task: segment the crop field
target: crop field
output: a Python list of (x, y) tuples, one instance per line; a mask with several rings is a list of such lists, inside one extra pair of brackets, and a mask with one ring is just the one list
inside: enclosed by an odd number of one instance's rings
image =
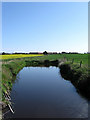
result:
[(0, 59), (4, 60), (11, 59), (21, 58), (30, 57), (43, 56), (43, 54), (11, 54), (9, 55), (0, 55)]

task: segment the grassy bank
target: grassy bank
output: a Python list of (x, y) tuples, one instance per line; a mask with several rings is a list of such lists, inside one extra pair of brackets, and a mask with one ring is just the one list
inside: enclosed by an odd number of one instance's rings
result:
[[(2, 94), (3, 92), (2, 96), (2, 100), (4, 104), (3, 105), (4, 107), (7, 103), (8, 105), (10, 101), (9, 99), (10, 91), (12, 87), (13, 81), (14, 78), (21, 69), (26, 66), (48, 66), (46, 67), (51, 66), (57, 66), (59, 62), (63, 62), (65, 64), (61, 65), (60, 64), (60, 68), (63, 70), (61, 72), (63, 77), (67, 79), (68, 78), (77, 88), (79, 87), (80, 88), (81, 86), (81, 90), (83, 88), (83, 84), (87, 83), (88, 74), (88, 70), (89, 72), (87, 65), (88, 67), (88, 55), (86, 54), (58, 54), (54, 55), (47, 55), (40, 57), (34, 57), (30, 58), (28, 57), (15, 59), (15, 58), (11, 60), (3, 60), (2, 63), (3, 63), (2, 66)], [(88, 85), (84, 86), (87, 92), (88, 90), (89, 92), (90, 88), (86, 86)], [(69, 65), (69, 69), (66, 69), (65, 66), (65, 65)], [(80, 61), (82, 61), (81, 67), (80, 65)], [(79, 81), (78, 87), (76, 86), (78, 85), (76, 85), (78, 82)], [(70, 79), (73, 78), (72, 80)], [(68, 76), (67, 74), (68, 72)], [(66, 74), (65, 72), (66, 71)]]
[(7, 98), (9, 96), (10, 92), (10, 91), (12, 87), (13, 80), (14, 78), (21, 69), (26, 65), (24, 60), (19, 60), (5, 64), (2, 64), (2, 94), (3, 92), (2, 96), (2, 100), (3, 102), (8, 104), (9, 100), (8, 102), (8, 99), (4, 99)]
[(79, 93), (85, 97), (90, 100), (90, 76), (88, 68), (84, 67), (80, 67), (79, 65), (70, 63), (65, 63), (59, 66), (60, 68), (60, 72), (62, 77), (67, 80), (71, 81), (71, 82), (76, 88)]

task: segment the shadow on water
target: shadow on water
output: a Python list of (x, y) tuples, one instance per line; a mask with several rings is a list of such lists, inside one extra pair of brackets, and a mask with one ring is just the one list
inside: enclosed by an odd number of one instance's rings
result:
[[(88, 95), (85, 91), (84, 93), (84, 89), (82, 90), (81, 91), (78, 87), (78, 81), (77, 83), (78, 79), (78, 76), (80, 76), (80, 74), (76, 76), (75, 77), (73, 80), (73, 73), (70, 72), (73, 72), (68, 69), (69, 68), (64, 69), (64, 71), (59, 68), (59, 73), (62, 77), (63, 78), (65, 79), (63, 80), (70, 81), (75, 88), (76, 88), (76, 92), (82, 97), (86, 99), (88, 101), (90, 101), (90, 94), (88, 92)], [(67, 71), (68, 71), (68, 72), (67, 73)], [(75, 83), (75, 81), (76, 81), (76, 82)]]

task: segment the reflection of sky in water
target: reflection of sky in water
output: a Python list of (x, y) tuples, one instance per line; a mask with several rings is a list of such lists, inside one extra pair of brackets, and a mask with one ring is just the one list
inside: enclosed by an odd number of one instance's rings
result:
[[(17, 79), (14, 85), (11, 93), (12, 100), (14, 104), (13, 106), (14, 106), (15, 113), (12, 117), (16, 117), (16, 118), (20, 117), (24, 117), (28, 118), (33, 117), (37, 118), (39, 117), (50, 118), (48, 117), (55, 118), (87, 118), (88, 116), (88, 104), (86, 100), (79, 95), (73, 85), (68, 81), (63, 79), (60, 74), (59, 72), (59, 68), (53, 67), (45, 68), (47, 67), (24, 67), (19, 73), (17, 76)], [(8, 117), (9, 115), (11, 116), (9, 113)]]

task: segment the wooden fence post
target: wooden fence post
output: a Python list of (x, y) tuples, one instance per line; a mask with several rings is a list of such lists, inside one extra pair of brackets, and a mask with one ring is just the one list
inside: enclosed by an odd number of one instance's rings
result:
[(64, 57), (64, 62), (66, 58), (67, 57)]
[(80, 66), (81, 68), (82, 61), (80, 61)]
[(72, 61), (72, 65), (74, 61), (74, 60), (73, 58)]

